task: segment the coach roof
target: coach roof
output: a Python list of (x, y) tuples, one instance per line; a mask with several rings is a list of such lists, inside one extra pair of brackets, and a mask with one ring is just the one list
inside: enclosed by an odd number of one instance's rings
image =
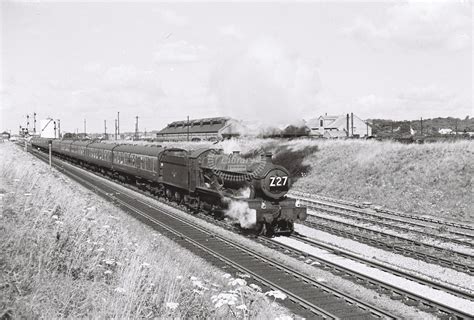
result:
[(129, 153), (145, 155), (156, 156), (165, 149), (163, 147), (155, 145), (144, 146), (142, 145), (138, 145), (122, 144), (124, 145), (119, 145), (112, 151), (117, 152), (125, 152)]

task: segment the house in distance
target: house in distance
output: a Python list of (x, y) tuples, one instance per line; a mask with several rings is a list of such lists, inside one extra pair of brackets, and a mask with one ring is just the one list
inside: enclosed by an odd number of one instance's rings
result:
[(306, 125), (311, 129), (310, 135), (315, 136), (332, 139), (339, 138), (363, 138), (372, 136), (372, 127), (368, 122), (361, 119), (352, 113), (351, 114), (330, 116), (326, 114), (317, 118), (309, 120)]

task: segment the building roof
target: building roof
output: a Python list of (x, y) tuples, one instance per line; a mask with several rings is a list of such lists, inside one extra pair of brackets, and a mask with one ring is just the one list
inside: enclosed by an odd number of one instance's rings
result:
[(221, 129), (226, 126), (227, 121), (231, 118), (221, 117), (217, 117), (215, 118), (209, 118), (197, 119), (181, 121), (176, 121), (169, 124), (165, 128), (158, 132), (158, 134), (186, 134), (188, 131), (188, 123), (189, 125), (189, 134), (198, 133), (217, 133)]

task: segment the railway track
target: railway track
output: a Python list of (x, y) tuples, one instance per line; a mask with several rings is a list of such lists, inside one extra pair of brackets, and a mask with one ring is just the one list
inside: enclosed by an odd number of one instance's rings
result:
[[(317, 261), (318, 268), (322, 268), (342, 277), (349, 279), (356, 283), (390, 296), (394, 300), (400, 300), (410, 306), (415, 306), (424, 311), (433, 313), (443, 318), (456, 319), (468, 319), (473, 317), (468, 313), (438, 302), (431, 299), (404, 289), (385, 281), (381, 281), (365, 274), (352, 270), (348, 268), (287, 245), (267, 238), (258, 238), (258, 242), (263, 243), (272, 248), (279, 251), (285, 252), (296, 258), (300, 257), (311, 258), (312, 262)], [(352, 260), (373, 268), (384, 271), (389, 273), (431, 288), (451, 294), (460, 298), (473, 301), (474, 297), (470, 294), (462, 290), (433, 281), (425, 278), (410, 274), (383, 264), (369, 260), (363, 258), (354, 254), (349, 253), (312, 239), (296, 234), (294, 238), (313, 247), (324, 250), (337, 256)]]
[(348, 219), (360, 221), (406, 233), (412, 233), (419, 236), (428, 237), (446, 242), (457, 244), (474, 249), (474, 235), (462, 234), (462, 236), (458, 233), (452, 235), (456, 238), (447, 236), (430, 233), (428, 233), (426, 226), (407, 227), (404, 222), (398, 221), (394, 219), (374, 215), (361, 210), (352, 210), (320, 203), (316, 203), (304, 200), (300, 200), (302, 204), (319, 212), (327, 213), (327, 214), (335, 216), (340, 216)]
[[(317, 281), (284, 265), (240, 244), (236, 241), (222, 237), (205, 228), (192, 223), (190, 218), (183, 218), (162, 207), (154, 206), (122, 191), (108, 182), (86, 173), (74, 166), (66, 164), (62, 165), (61, 161), (54, 159), (53, 164), (57, 169), (77, 182), (108, 200), (112, 201), (118, 206), (196, 254), (219, 267), (245, 273), (251, 276), (264, 287), (279, 290), (289, 297), (281, 303), (297, 314), (309, 318), (334, 319), (350, 317), (371, 318), (395, 318), (395, 316), (363, 301), (349, 296)], [(46, 156), (33, 152), (38, 158), (45, 160)]]
[(445, 228), (447, 232), (460, 237), (474, 240), (474, 226), (456, 223), (429, 217), (425, 217), (421, 215), (412, 215), (391, 210), (378, 208), (372, 209), (376, 212), (369, 212), (365, 210), (365, 205), (354, 202), (330, 198), (318, 195), (295, 191), (291, 191), (289, 194), (291, 197), (305, 201), (307, 203), (320, 205), (333, 208), (342, 209), (362, 216), (405, 224), (423, 228), (430, 227), (434, 229)]
[[(462, 272), (472, 275), (474, 272), (473, 257), (469, 255), (461, 253), (455, 253), (446, 249), (436, 247), (393, 235), (387, 234), (363, 227), (351, 225), (351, 224), (317, 216), (309, 216), (306, 221), (300, 223), (314, 229), (318, 229), (332, 234), (354, 240), (389, 251), (428, 262), (433, 263)], [(445, 258), (446, 256), (453, 257), (459, 261)], [(335, 228), (334, 224), (339, 226)], [(423, 252), (419, 251), (423, 248)]]

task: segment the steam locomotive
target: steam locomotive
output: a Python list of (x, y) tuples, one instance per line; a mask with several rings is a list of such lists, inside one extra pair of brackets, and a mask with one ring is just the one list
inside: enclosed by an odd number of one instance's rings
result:
[(272, 164), (272, 155), (263, 153), (255, 158), (246, 158), (237, 153), (226, 155), (221, 150), (204, 148), (193, 150), (187, 150), (176, 148), (165, 148), (155, 145), (142, 146), (138, 145), (105, 143), (92, 141), (63, 140), (40, 138), (33, 138), (31, 142), (32, 146), (46, 152), (50, 143), (53, 154), (89, 169), (103, 173), (121, 181), (135, 185), (156, 195), (186, 206), (191, 211), (204, 211), (215, 215), (228, 216), (240, 221), (240, 225), (261, 235), (291, 234), (294, 230), (294, 221), (306, 219), (306, 208), (299, 206), (296, 200), (285, 197), (292, 181), (286, 168)]

